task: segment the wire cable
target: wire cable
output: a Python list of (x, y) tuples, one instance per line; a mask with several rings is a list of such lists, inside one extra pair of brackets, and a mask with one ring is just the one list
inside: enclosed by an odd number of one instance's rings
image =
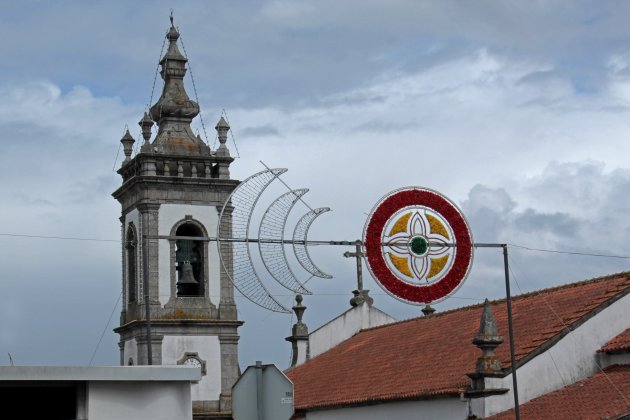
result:
[(122, 295), (122, 290), (117, 299), (112, 311), (104, 328), (96, 346), (93, 352), (89, 362), (88, 366), (92, 366), (93, 361), (99, 347), (106, 332), (109, 327), (112, 318), (121, 299)]
[(36, 235), (18, 234), (4, 233), (0, 233), (0, 236), (13, 237), (35, 238), (38, 239), (47, 239), (70, 240), (84, 241), (103, 242), (120, 242), (119, 238), (115, 240), (113, 239), (104, 239), (90, 238), (70, 237), (54, 236)]
[(573, 255), (585, 256), (598, 257), (609, 258), (626, 259), (630, 259), (630, 256), (617, 255), (600, 253), (590, 253), (573, 251), (569, 251), (548, 249), (536, 248), (513, 244), (507, 243), (508, 247), (522, 249), (531, 251), (562, 254)]

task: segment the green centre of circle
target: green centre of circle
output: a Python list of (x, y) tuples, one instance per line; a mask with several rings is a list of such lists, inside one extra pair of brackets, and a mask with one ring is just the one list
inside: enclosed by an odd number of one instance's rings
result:
[(416, 254), (417, 255), (422, 255), (426, 253), (428, 248), (428, 244), (425, 238), (421, 237), (414, 237), (411, 241), (410, 246), (412, 253)]

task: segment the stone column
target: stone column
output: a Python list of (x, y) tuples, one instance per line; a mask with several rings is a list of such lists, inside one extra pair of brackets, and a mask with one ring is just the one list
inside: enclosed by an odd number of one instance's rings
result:
[(232, 387), (239, 377), (238, 352), (238, 343), (239, 337), (236, 331), (236, 327), (234, 327), (234, 332), (221, 334), (219, 336), (221, 356), (221, 383), (220, 406), (220, 411), (231, 412), (232, 408)]

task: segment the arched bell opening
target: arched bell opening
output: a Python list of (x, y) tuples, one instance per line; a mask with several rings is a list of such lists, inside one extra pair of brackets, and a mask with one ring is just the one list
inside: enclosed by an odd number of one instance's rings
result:
[(203, 237), (203, 233), (200, 228), (190, 222), (177, 227), (176, 236), (189, 237), (176, 240), (175, 258), (177, 277), (176, 289), (177, 297), (193, 297), (204, 296), (204, 287), (205, 283), (204, 274), (204, 241), (191, 239), (190, 237)]

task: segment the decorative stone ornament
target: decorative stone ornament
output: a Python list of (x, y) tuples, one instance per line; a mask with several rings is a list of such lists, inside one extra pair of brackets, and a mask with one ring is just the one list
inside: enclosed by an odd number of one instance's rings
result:
[(407, 187), (390, 192), (375, 205), (368, 218), (364, 230), (364, 239), (367, 265), (374, 278), (385, 291), (396, 298), (410, 304), (420, 304), (436, 302), (444, 299), (454, 293), (461, 285), (469, 273), (473, 258), (473, 239), (464, 215), (454, 203), (444, 196), (432, 190), (420, 187)]
[(503, 343), (504, 339), (499, 333), (497, 327), (488, 299), (485, 299), (480, 321), (480, 327), (478, 332), (473, 339), (472, 343), (484, 352), (477, 360), (475, 366), (475, 371), (466, 375), (471, 379), (471, 384), (465, 395), (470, 398), (477, 398), (506, 393), (509, 390), (505, 388), (493, 388), (486, 385), (486, 378), (494, 378), (503, 376), (500, 359), (496, 356), (495, 351), (497, 346)]
[(125, 157), (124, 163), (125, 161), (125, 163), (131, 160), (131, 156), (133, 148), (133, 144), (135, 143), (135, 140), (131, 135), (128, 129), (127, 129), (124, 135), (120, 141), (122, 144)]
[(152, 127), (154, 124), (153, 122), (150, 118), (147, 112), (145, 112), (142, 119), (140, 120), (138, 124), (141, 128), (142, 130), (142, 134), (144, 141), (145, 144), (148, 144), (150, 140)]

